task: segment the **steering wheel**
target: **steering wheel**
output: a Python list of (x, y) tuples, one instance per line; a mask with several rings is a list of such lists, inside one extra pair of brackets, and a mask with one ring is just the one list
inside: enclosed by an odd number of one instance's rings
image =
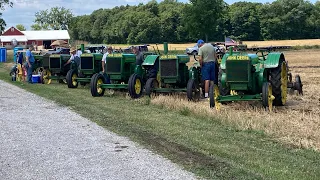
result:
[[(259, 58), (263, 58), (263, 60), (266, 60), (267, 55), (268, 57), (269, 51), (266, 49), (259, 49), (256, 53), (256, 54)], [(258, 54), (261, 53), (261, 55)]]

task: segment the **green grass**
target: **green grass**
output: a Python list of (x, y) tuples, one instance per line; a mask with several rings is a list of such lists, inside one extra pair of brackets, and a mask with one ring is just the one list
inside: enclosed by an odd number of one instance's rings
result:
[(320, 175), (320, 153), (311, 150), (297, 149), (279, 144), (270, 137), (266, 136), (263, 132), (253, 131), (241, 131), (233, 127), (223, 124), (219, 119), (205, 118), (191, 113), (187, 108), (179, 111), (169, 110), (160, 106), (152, 105), (147, 98), (143, 98), (136, 101), (126, 98), (124, 94), (118, 94), (114, 96), (92, 97), (88, 88), (68, 89), (66, 85), (58, 84), (45, 85), (35, 84), (31, 85), (18, 82), (11, 82), (7, 72), (0, 63), (0, 79), (4, 80), (29, 91), (54, 101), (63, 106), (68, 106), (83, 116), (104, 127), (121, 135), (127, 136), (133, 140), (183, 166), (185, 169), (195, 173), (200, 176), (209, 179), (317, 179)]

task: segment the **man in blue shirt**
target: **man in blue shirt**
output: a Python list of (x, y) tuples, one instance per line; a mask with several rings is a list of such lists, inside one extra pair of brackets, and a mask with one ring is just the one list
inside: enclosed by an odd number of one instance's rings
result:
[(26, 52), (26, 61), (27, 77), (27, 81), (30, 83), (32, 83), (32, 70), (35, 60), (33, 54), (30, 52), (34, 49), (32, 45), (30, 45), (28, 50)]

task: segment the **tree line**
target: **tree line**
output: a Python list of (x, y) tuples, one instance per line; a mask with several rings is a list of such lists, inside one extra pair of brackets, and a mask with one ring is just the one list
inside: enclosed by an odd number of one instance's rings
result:
[(210, 41), (224, 41), (225, 36), (233, 38), (237, 40), (272, 40), (295, 39), (308, 39), (319, 38), (320, 34), (320, 2), (318, 1), (314, 4), (305, 0), (277, 0), (271, 3), (236, 2), (230, 5), (222, 0), (190, 0), (189, 3), (183, 3), (176, 0), (164, 0), (159, 3), (155, 0), (152, 0), (145, 4), (140, 3), (134, 6), (118, 6), (111, 9), (100, 9), (93, 11), (91, 15), (73, 16), (69, 9), (61, 8), (54, 8), (36, 13), (36, 18), (35, 23), (32, 27), (35, 29), (68, 29), (72, 40), (81, 40), (93, 43), (121, 44), (126, 43), (132, 44), (141, 43), (154, 43), (171, 42), (169, 43), (193, 42), (200, 38)]

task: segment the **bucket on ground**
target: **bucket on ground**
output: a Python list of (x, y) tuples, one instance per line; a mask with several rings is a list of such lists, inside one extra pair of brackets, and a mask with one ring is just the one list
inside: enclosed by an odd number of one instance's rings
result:
[(5, 47), (0, 47), (0, 62), (6, 62), (7, 56), (7, 51)]

